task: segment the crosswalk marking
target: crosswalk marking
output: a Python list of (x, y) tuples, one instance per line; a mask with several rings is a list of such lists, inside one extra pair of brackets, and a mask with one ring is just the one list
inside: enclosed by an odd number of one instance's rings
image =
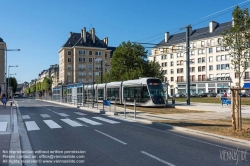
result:
[(70, 125), (73, 127), (84, 126), (72, 120), (68, 119), (61, 119), (61, 120)]
[(40, 129), (35, 122), (36, 121), (25, 121), (26, 126), (28, 131), (36, 130), (40, 130)]
[(7, 126), (8, 122), (0, 122), (0, 131), (6, 131), (7, 130)]
[(56, 113), (59, 115), (64, 117), (68, 116), (70, 116), (64, 113)]
[(74, 112), (75, 114), (82, 115), (86, 115), (86, 114), (79, 112)]
[(47, 114), (40, 114), (43, 118), (47, 118), (52, 117)]
[(113, 124), (119, 123), (121, 123), (113, 120), (112, 120), (100, 117), (93, 117), (93, 118), (103, 121)]
[(102, 123), (96, 122), (86, 118), (76, 118), (78, 119), (85, 122), (86, 123), (88, 123), (94, 125), (102, 125)]
[(43, 120), (51, 129), (58, 128), (62, 128), (62, 127), (52, 120)]
[(28, 115), (22, 115), (22, 118), (25, 119), (30, 119), (30, 116)]

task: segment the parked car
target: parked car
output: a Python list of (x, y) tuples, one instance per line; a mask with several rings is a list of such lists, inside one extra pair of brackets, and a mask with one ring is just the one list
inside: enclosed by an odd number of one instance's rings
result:
[(198, 97), (198, 94), (196, 93), (192, 93), (191, 92), (190, 97)]
[(242, 97), (247, 97), (246, 93), (240, 93), (238, 94)]
[(216, 97), (217, 95), (217, 93), (209, 93), (208, 92), (207, 97)]
[(198, 97), (207, 97), (207, 93), (200, 93), (199, 92)]

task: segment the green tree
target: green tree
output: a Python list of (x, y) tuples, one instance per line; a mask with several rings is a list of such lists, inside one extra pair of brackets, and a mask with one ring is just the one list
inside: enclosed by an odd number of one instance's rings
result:
[(233, 18), (233, 21), (234, 25), (230, 28), (226, 30), (222, 33), (222, 37), (223, 37), (221, 44), (224, 47), (230, 48), (228, 52), (231, 57), (231, 61), (232, 67), (237, 75), (239, 76), (238, 79), (238, 84), (240, 88), (241, 86), (241, 80), (243, 75), (247, 69), (248, 68), (248, 64), (250, 61), (249, 51), (250, 49), (250, 20), (249, 16), (248, 9), (243, 9), (242, 11), (238, 5), (234, 10), (232, 14)]
[[(237, 5), (232, 14), (233, 18), (233, 26), (229, 28), (222, 33), (222, 37), (223, 37), (221, 44), (224, 47), (229, 48), (228, 54), (230, 55), (231, 59), (231, 63), (232, 67), (237, 75), (238, 75), (238, 85), (240, 89), (241, 87), (241, 80), (243, 75), (247, 69), (248, 68), (248, 64), (250, 61), (249, 51), (250, 49), (250, 21), (248, 9), (242, 9), (238, 6)], [(231, 112), (232, 123), (232, 127), (235, 131), (237, 128), (241, 130), (242, 122), (241, 117), (242, 117), (239, 112), (239, 99), (238, 95), (235, 95), (236, 99), (236, 124), (235, 121), (235, 111), (233, 106)], [(231, 103), (234, 105), (234, 102)], [(234, 100), (234, 95), (233, 98)]]
[(51, 82), (52, 82), (50, 78), (46, 77), (45, 77), (42, 83), (42, 88), (41, 89), (47, 93), (49, 92), (50, 89), (51, 91)]
[(147, 52), (143, 46), (135, 43), (133, 45), (129, 40), (126, 44), (126, 42), (121, 42), (123, 43), (119, 45), (114, 52), (111, 63), (111, 73), (113, 74), (106, 74), (110, 76), (110, 80), (115, 81), (127, 80), (131, 79), (135, 79), (139, 77), (144, 75), (145, 72), (144, 69), (146, 63), (145, 59), (147, 58)]
[(32, 93), (36, 92), (36, 85), (32, 85), (30, 88), (30, 93)]
[(30, 92), (30, 88), (28, 86), (24, 91), (24, 92), (27, 96)]
[(163, 72), (162, 68), (158, 62), (154, 61), (149, 61), (146, 65), (146, 69), (145, 67), (146, 71), (145, 76), (150, 77), (155, 77), (161, 79), (163, 82), (164, 80), (164, 70)]
[[(13, 88), (12, 91), (13, 89), (13, 93), (15, 93), (17, 89), (17, 84), (18, 86), (17, 81), (15, 77), (9, 77), (11, 78), (6, 78), (7, 85), (8, 85)], [(10, 80), (10, 84), (9, 82)]]

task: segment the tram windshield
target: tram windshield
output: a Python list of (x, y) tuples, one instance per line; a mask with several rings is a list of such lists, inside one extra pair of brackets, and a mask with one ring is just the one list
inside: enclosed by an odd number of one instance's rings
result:
[(164, 93), (162, 84), (161, 80), (157, 79), (148, 79), (147, 82), (148, 87), (151, 97), (158, 96), (164, 96)]

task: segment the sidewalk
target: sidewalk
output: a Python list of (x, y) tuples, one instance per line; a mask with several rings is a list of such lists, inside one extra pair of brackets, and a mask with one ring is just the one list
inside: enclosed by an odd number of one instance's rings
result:
[[(9, 164), (9, 159), (4, 157), (9, 154), (7, 153), (10, 151), (19, 151), (21, 150), (20, 143), (20, 139), (18, 131), (17, 118), (16, 109), (13, 109), (13, 115), (11, 120), (11, 106), (9, 105), (14, 101), (10, 100), (7, 103), (6, 108), (3, 107), (2, 103), (0, 103), (0, 147), (0, 160), (1, 166), (16, 165), (22, 165), (20, 164)], [(12, 128), (11, 126), (11, 122), (12, 120)]]

